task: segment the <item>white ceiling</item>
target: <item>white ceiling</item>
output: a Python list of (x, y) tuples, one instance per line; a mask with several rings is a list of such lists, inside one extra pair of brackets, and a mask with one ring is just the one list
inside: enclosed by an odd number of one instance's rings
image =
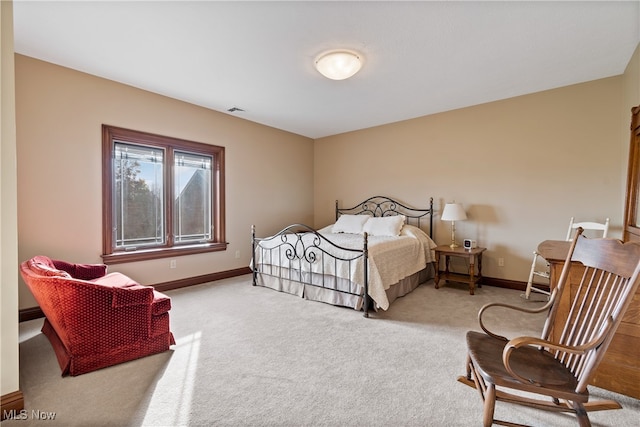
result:
[[(577, 2), (573, 1), (494, 2), (390, 1), (362, 2), (181, 1), (75, 2), (14, 0), (15, 52), (226, 113), (232, 106), (246, 110), (228, 114), (309, 137), (317, 138), (611, 76), (622, 74), (640, 40), (640, 1)], [(362, 70), (348, 81), (334, 81), (324, 78), (312, 67), (316, 55), (330, 48), (349, 48), (361, 52), (365, 62)]]

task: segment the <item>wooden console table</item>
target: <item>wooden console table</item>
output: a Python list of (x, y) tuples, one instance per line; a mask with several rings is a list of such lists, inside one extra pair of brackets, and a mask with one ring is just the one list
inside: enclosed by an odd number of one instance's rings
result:
[[(640, 289), (624, 316), (620, 325), (601, 363), (591, 384), (595, 386), (640, 399)], [(557, 285), (569, 250), (571, 242), (548, 240), (539, 244), (537, 251), (550, 263), (550, 286), (552, 291)], [(568, 281), (571, 287), (578, 283), (585, 269), (580, 262), (572, 263)], [(561, 300), (558, 315), (559, 320), (566, 319), (569, 311), (569, 293)], [(551, 330), (554, 335), (562, 331)]]

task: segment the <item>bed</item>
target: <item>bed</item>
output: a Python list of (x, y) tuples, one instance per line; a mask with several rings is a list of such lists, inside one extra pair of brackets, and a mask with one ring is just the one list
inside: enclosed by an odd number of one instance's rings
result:
[(411, 292), (419, 285), (433, 276), (435, 259), (433, 251), (436, 245), (431, 238), (432, 229), (433, 197), (428, 208), (412, 208), (386, 196), (373, 196), (351, 208), (340, 208), (337, 200), (335, 210), (336, 222), (318, 230), (303, 224), (291, 224), (272, 236), (256, 238), (256, 228), (252, 225), (252, 257), (251, 264), (253, 286), (262, 286), (308, 299), (364, 311), (364, 316), (369, 318), (369, 309), (386, 310), (394, 300)]

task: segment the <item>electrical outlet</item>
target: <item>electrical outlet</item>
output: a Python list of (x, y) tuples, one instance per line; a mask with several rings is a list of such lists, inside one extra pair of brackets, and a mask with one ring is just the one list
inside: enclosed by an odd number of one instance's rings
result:
[(240, 258), (241, 254), (240, 250), (236, 250), (235, 253), (235, 258), (238, 259)]
[(177, 263), (175, 259), (170, 261), (170, 267), (171, 269), (175, 269), (177, 265)]
[(498, 266), (500, 267), (504, 267), (504, 258), (500, 257), (499, 259), (498, 257)]

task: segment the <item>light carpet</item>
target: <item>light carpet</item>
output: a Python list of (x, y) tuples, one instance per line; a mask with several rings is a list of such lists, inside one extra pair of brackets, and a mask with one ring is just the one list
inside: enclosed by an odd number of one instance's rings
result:
[[(354, 310), (313, 302), (264, 288), (251, 286), (249, 275), (167, 292), (172, 299), (171, 328), (178, 343), (170, 351), (75, 377), (61, 377), (56, 358), (46, 338), (39, 331), (43, 319), (20, 323), (20, 389), (24, 393), (26, 408), (23, 420), (3, 421), (2, 426), (428, 426), (478, 426), (482, 424), (482, 403), (477, 391), (455, 381), (465, 370), (465, 332), (470, 329), (478, 329), (477, 312), (484, 303), (498, 301), (531, 307), (541, 304), (520, 299), (521, 292), (485, 286), (471, 296), (463, 285), (449, 284), (436, 291), (431, 280), (408, 295), (395, 301), (387, 312), (373, 313), (369, 320)], [(640, 418), (640, 401), (591, 387), (593, 398), (616, 398), (624, 409), (590, 413), (593, 426), (638, 426)], [(577, 426), (575, 418), (569, 414), (549, 413), (498, 402), (495, 418), (536, 426)], [(509, 336), (540, 333), (542, 317), (527, 320), (521, 315), (497, 310), (491, 317), (491, 326)], [(53, 413), (55, 419), (41, 420)]]

